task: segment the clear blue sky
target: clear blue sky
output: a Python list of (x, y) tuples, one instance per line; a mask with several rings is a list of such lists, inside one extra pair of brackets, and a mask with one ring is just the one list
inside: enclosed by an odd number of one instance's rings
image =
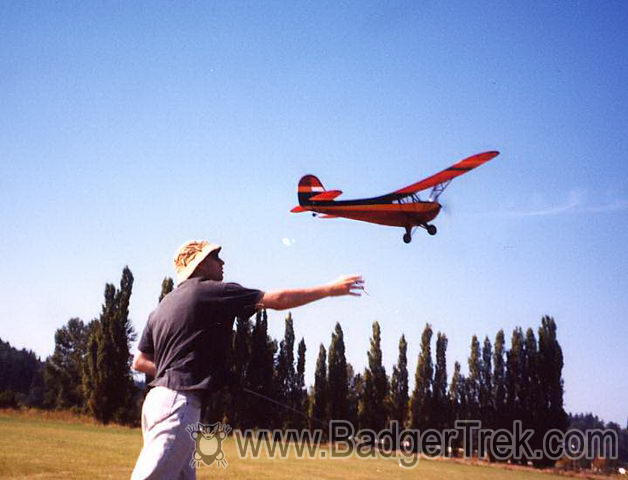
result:
[[(625, 426), (627, 412), (628, 202), (626, 153), (628, 145), (628, 5), (624, 2), (5, 2), (0, 3), (0, 276), (0, 338), (45, 356), (52, 352), (54, 331), (75, 315), (87, 321), (99, 314), (105, 282), (117, 282), (126, 263), (136, 276), (130, 314), (139, 332), (156, 303), (162, 278), (172, 274), (171, 254), (185, 239), (204, 238), (224, 244), (226, 279), (263, 289), (318, 284), (345, 273), (362, 272), (371, 296), (325, 300), (294, 311), (297, 337), (306, 337), (308, 383), (320, 342), (328, 343), (336, 320), (343, 324), (348, 360), (362, 370), (374, 319), (382, 325), (384, 360), (389, 374), (396, 359), (399, 335), (407, 334), (412, 378), (424, 323), (449, 336), (449, 375), (456, 359), (465, 367), (472, 334), (493, 339), (498, 328), (538, 327), (542, 314), (555, 316), (563, 349), (566, 408), (573, 412), (591, 411)], [(490, 148), (503, 152), (494, 161), (454, 181), (442, 198), (451, 208), (437, 219), (438, 236), (419, 231), (410, 245), (402, 244), (402, 230), (343, 220), (322, 220), (288, 213), (296, 203), (296, 185), (302, 174), (315, 173), (328, 188), (342, 189), (346, 198), (383, 194), (423, 178), (467, 156)], [(284, 313), (270, 312), (272, 336), (282, 336)]]

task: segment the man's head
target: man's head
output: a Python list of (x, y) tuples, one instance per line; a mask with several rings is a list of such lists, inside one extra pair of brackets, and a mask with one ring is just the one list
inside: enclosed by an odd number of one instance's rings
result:
[(188, 241), (179, 248), (175, 254), (174, 263), (178, 284), (193, 276), (199, 276), (212, 280), (221, 281), (223, 277), (222, 265), (225, 263), (218, 256), (221, 246), (204, 241)]

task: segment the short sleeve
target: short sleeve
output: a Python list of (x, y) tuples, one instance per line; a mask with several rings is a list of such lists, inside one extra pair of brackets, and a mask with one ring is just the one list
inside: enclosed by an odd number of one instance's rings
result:
[(263, 292), (259, 290), (246, 288), (236, 283), (225, 283), (223, 293), (223, 302), (228, 313), (234, 316), (240, 316), (249, 317), (256, 311), (261, 303)]
[(154, 354), (154, 344), (153, 340), (151, 322), (149, 316), (149, 320), (146, 325), (144, 329), (138, 344), (138, 350), (144, 353), (149, 354)]

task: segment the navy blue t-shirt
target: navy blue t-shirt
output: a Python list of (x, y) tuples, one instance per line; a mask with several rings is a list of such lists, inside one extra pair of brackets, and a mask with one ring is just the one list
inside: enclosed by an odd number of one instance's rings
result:
[(227, 362), (234, 321), (237, 316), (249, 317), (255, 312), (263, 296), (263, 291), (245, 288), (236, 283), (225, 283), (193, 277), (184, 281), (174, 290), (163, 298), (158, 307), (151, 313), (138, 345), (140, 352), (153, 355), (157, 371), (155, 379), (149, 384), (153, 386), (163, 386), (176, 390), (213, 390), (222, 386), (226, 379)]

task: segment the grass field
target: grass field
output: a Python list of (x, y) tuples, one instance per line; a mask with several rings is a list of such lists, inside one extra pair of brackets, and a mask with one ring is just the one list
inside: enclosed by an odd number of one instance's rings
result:
[[(0, 478), (72, 479), (77, 478), (129, 478), (142, 443), (140, 430), (116, 426), (104, 426), (93, 423), (90, 419), (73, 416), (69, 414), (32, 411), (18, 412), (0, 409)], [(284, 460), (258, 459), (238, 459), (234, 441), (230, 438), (223, 446), (229, 465), (227, 469), (218, 469), (215, 465), (202, 467), (197, 470), (197, 478), (258, 479), (288, 479), (301, 478), (340, 479), (371, 479), (394, 478), (431, 480), (440, 479), (503, 479), (507, 480), (526, 479), (552, 480), (565, 477), (543, 472), (524, 470), (510, 470), (500, 466), (472, 465), (445, 460), (441, 461), (421, 459), (415, 468), (408, 470), (400, 469), (396, 460), (380, 458), (365, 460), (354, 458), (329, 460), (288, 458)]]

